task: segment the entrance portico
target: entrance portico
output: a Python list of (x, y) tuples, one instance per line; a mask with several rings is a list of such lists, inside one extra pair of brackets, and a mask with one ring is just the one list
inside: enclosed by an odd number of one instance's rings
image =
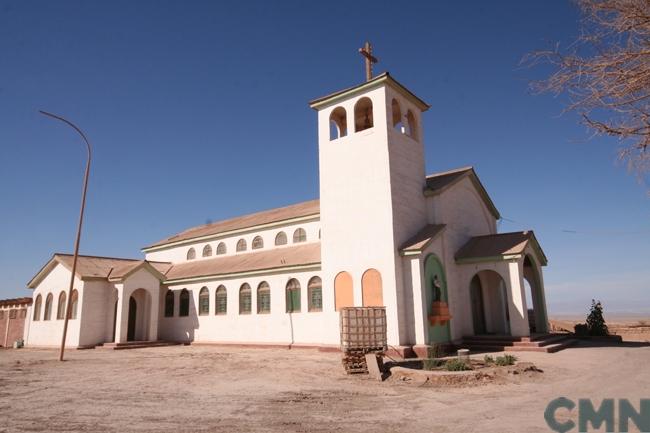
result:
[[(464, 277), (460, 285), (469, 291), (474, 335), (487, 334), (510, 335), (516, 337), (528, 337), (532, 332), (545, 334), (548, 330), (548, 321), (546, 311), (541, 266), (547, 265), (546, 259), (532, 232), (520, 232), (473, 237), (457, 254), (456, 261)], [(526, 285), (525, 280), (531, 288), (530, 301), (526, 300)], [(534, 320), (529, 320), (529, 307), (534, 311)]]
[(128, 341), (154, 341), (158, 339), (158, 328), (160, 297), (161, 288), (160, 283), (163, 277), (156, 269), (146, 263), (142, 263), (124, 275), (114, 280), (117, 299), (114, 327), (115, 343), (124, 343)]

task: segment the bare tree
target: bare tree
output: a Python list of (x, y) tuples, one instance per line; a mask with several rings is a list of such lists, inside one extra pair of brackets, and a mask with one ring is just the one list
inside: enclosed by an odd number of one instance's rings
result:
[(545, 80), (532, 83), (532, 88), (536, 93), (546, 92), (568, 95), (569, 101), (566, 109), (580, 114), (585, 124), (597, 135), (607, 135), (619, 138), (621, 145), (618, 156), (643, 180), (650, 171), (650, 0), (575, 0), (582, 13), (580, 36), (564, 51), (557, 45), (555, 49), (535, 52), (525, 57), (523, 63), (530, 65), (542, 63), (551, 64), (555, 71)]

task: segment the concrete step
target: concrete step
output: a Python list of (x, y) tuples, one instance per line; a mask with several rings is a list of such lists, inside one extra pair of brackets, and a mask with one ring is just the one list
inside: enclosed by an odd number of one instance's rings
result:
[(516, 346), (506, 347), (505, 350), (507, 352), (532, 352), (553, 353), (557, 352), (573, 345), (578, 341), (571, 339), (567, 339), (560, 342), (555, 343), (543, 346)]
[(494, 335), (489, 335), (469, 336), (464, 338), (460, 347), (468, 348), (473, 352), (502, 351), (531, 351), (551, 353), (561, 350), (571, 344), (574, 344), (569, 339), (567, 334), (538, 334), (528, 337), (518, 337)]
[(564, 340), (568, 339), (568, 335), (560, 334), (556, 335), (551, 335), (545, 338), (536, 340), (530, 341), (523, 340), (514, 342), (513, 345), (519, 347), (542, 347), (561, 342)]
[(131, 342), (115, 343), (105, 343), (102, 345), (96, 347), (100, 349), (119, 350), (137, 349), (141, 348), (160, 347), (178, 345), (182, 343), (167, 341), (129, 341)]

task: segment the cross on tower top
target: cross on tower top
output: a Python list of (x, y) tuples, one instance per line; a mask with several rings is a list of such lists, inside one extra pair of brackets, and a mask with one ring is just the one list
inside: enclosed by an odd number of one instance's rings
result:
[(378, 62), (378, 59), (372, 55), (372, 47), (369, 42), (365, 42), (364, 47), (359, 49), (359, 53), (365, 58), (366, 81), (370, 81), (372, 78), (372, 65)]

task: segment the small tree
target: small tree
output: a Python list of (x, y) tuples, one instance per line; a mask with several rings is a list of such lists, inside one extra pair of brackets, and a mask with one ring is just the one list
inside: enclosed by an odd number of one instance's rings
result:
[(600, 301), (596, 302), (596, 301), (592, 299), (592, 303), (591, 305), (590, 312), (586, 320), (586, 324), (590, 335), (599, 336), (603, 336), (608, 335), (608, 328), (605, 322), (603, 315), (603, 309), (602, 305)]

